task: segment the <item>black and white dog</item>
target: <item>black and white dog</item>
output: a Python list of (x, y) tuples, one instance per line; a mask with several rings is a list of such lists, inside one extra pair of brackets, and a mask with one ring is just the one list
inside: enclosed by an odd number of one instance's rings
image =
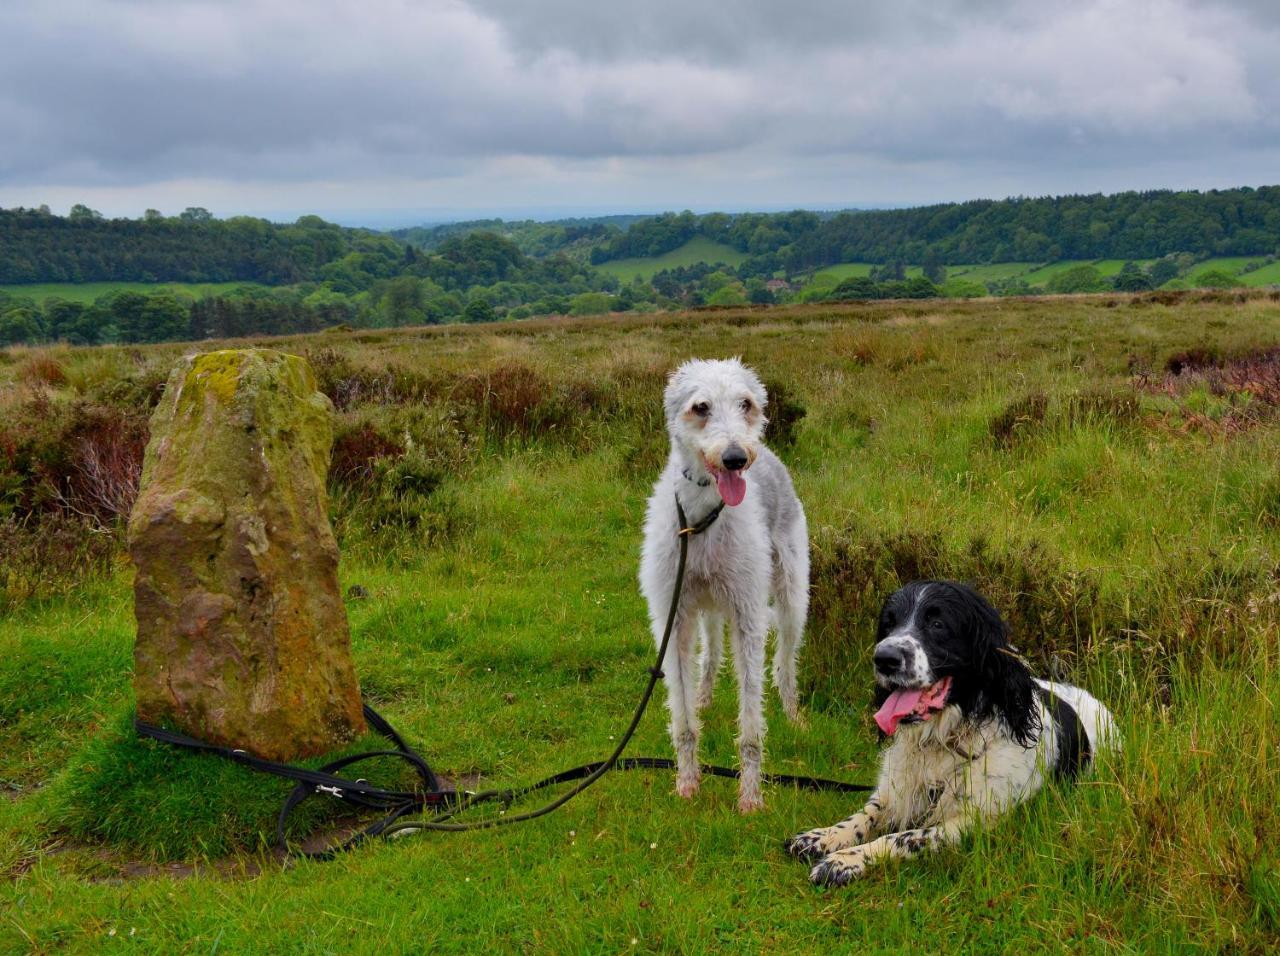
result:
[(843, 885), (863, 875), (870, 864), (958, 841), (965, 828), (978, 820), (992, 818), (1038, 791), (1049, 775), (1070, 778), (1086, 767), (1100, 747), (1116, 747), (1120, 741), (1112, 716), (1098, 700), (1078, 687), (1034, 679), (1023, 659), (1009, 646), (1006, 627), (997, 611), (972, 588), (950, 581), (921, 581), (903, 587), (889, 598), (881, 611), (874, 654), (878, 727), (893, 740), (883, 755), (876, 790), (861, 811), (835, 825), (798, 834), (785, 842), (788, 851), (799, 858), (816, 861), (809, 878), (817, 884)]

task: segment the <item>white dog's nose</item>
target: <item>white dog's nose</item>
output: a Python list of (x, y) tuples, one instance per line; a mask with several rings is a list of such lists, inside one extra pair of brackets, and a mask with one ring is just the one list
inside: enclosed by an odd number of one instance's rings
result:
[(737, 471), (743, 469), (746, 465), (748, 461), (748, 456), (745, 450), (739, 445), (733, 444), (727, 447), (721, 457), (722, 464), (726, 470), (733, 471)]

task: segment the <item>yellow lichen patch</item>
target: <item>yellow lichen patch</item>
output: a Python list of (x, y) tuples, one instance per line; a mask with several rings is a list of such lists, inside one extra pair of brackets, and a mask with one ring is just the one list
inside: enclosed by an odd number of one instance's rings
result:
[(233, 399), (236, 392), (246, 352), (242, 350), (220, 350), (198, 356), (194, 361), (184, 384), (184, 393), (194, 394), (193, 384), (216, 396), (224, 404), (229, 404)]

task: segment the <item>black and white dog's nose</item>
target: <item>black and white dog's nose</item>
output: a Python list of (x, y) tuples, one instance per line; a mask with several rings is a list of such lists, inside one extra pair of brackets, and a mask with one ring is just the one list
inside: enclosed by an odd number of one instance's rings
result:
[(903, 647), (890, 645), (877, 647), (873, 656), (874, 668), (880, 673), (886, 675), (892, 675), (903, 669), (906, 663), (906, 652)]
[(748, 461), (748, 456), (745, 450), (737, 445), (729, 445), (721, 456), (722, 463), (725, 469), (731, 471), (735, 471), (742, 470), (746, 465)]

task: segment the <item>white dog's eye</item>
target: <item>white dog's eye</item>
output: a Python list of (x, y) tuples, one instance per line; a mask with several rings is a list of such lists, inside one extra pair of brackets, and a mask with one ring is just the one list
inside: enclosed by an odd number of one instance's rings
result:
[(751, 401), (748, 397), (741, 400), (740, 405), (744, 412), (750, 412), (753, 406)]
[(705, 402), (698, 402), (693, 405), (691, 409), (696, 415), (704, 417), (709, 414), (709, 405)]

